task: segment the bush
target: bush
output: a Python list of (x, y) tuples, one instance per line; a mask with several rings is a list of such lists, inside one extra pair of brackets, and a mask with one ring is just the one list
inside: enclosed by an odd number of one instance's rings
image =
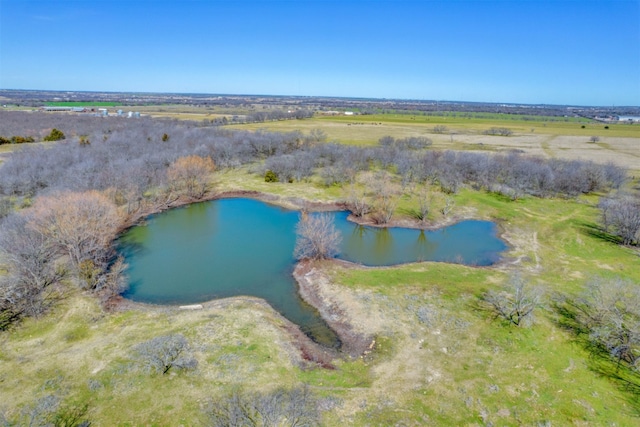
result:
[(66, 137), (64, 133), (56, 128), (53, 128), (48, 136), (44, 137), (44, 141), (56, 141), (66, 139)]
[(502, 128), (492, 127), (484, 132), (485, 134), (490, 135), (507, 136), (511, 136), (513, 133), (513, 131), (507, 128)]
[(267, 170), (264, 178), (265, 182), (278, 182), (278, 177), (276, 173), (270, 170)]

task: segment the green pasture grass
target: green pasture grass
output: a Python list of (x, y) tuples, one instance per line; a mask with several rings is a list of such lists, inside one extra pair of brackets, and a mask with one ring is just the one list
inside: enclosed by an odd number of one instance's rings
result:
[[(330, 139), (335, 139), (341, 142), (360, 145), (373, 145), (383, 136), (390, 135), (398, 138), (410, 136), (426, 136), (439, 139), (456, 139), (456, 135), (468, 135), (481, 134), (493, 127), (512, 129), (514, 136), (526, 135), (582, 136), (586, 143), (591, 136), (598, 136), (602, 139), (608, 137), (623, 137), (640, 138), (640, 126), (614, 123), (608, 124), (591, 121), (565, 121), (533, 119), (529, 120), (520, 120), (498, 116), (494, 118), (473, 118), (445, 116), (429, 116), (397, 114), (376, 114), (372, 115), (342, 116), (323, 116), (317, 115), (313, 118), (302, 120), (292, 120), (234, 125), (232, 127), (247, 129), (265, 129), (273, 131), (286, 131), (299, 130), (306, 131), (316, 128), (324, 130)], [(442, 134), (433, 133), (433, 127), (443, 125), (448, 129)], [(513, 137), (495, 137), (507, 140)]]

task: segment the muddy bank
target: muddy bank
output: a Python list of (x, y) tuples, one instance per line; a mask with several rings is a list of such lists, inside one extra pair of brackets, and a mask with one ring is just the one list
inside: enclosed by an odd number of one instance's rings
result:
[(327, 285), (327, 279), (312, 261), (301, 261), (294, 269), (293, 275), (298, 283), (300, 296), (308, 303), (317, 309), (323, 319), (338, 336), (341, 342), (340, 352), (353, 357), (358, 357), (372, 350), (375, 343), (373, 336), (357, 330), (353, 324), (353, 320), (344, 308), (340, 306), (336, 300), (332, 298)]

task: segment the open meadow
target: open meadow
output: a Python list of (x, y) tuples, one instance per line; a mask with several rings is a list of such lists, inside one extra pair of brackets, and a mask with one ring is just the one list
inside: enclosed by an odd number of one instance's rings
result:
[[(357, 356), (338, 355), (328, 363), (316, 363), (303, 349), (289, 322), (263, 301), (249, 296), (203, 302), (201, 309), (122, 302), (104, 305), (96, 290), (78, 286), (77, 274), (69, 272), (56, 286), (47, 309), (0, 332), (0, 425), (29, 425), (88, 420), (92, 426), (126, 426), (226, 425), (219, 414), (244, 398), (272, 407), (260, 407), (254, 414), (286, 414), (287, 426), (299, 419), (302, 425), (355, 426), (389, 425), (628, 426), (640, 424), (640, 379), (638, 368), (610, 357), (607, 349), (594, 344), (573, 308), (590, 283), (624, 281), (640, 287), (640, 252), (637, 245), (623, 245), (603, 228), (599, 200), (616, 191), (606, 187), (574, 195), (510, 195), (467, 183), (447, 192), (441, 182), (416, 179), (406, 183), (393, 166), (362, 170), (342, 182), (328, 183), (320, 167), (301, 179), (265, 182), (267, 156), (236, 163), (215, 157), (217, 171), (207, 174), (208, 192), (200, 199), (215, 198), (215, 194), (249, 194), (289, 208), (344, 205), (355, 191), (361, 191), (373, 206), (380, 198), (372, 189), (375, 180), (388, 177), (394, 203), (392, 223), (432, 228), (470, 218), (494, 221), (508, 247), (502, 260), (493, 266), (479, 267), (450, 263), (423, 262), (387, 267), (366, 267), (333, 260), (310, 261), (304, 276), (317, 289), (325, 306), (355, 333), (374, 338), (371, 347)], [(434, 143), (423, 151), (453, 150), (466, 152), (533, 155), (548, 159), (592, 161), (597, 164), (613, 163), (632, 172), (620, 191), (637, 188), (640, 169), (640, 126), (573, 121), (507, 120), (503, 117), (481, 119), (400, 115), (329, 117), (236, 125), (222, 128), (284, 132), (322, 130), (327, 140), (355, 146), (376, 146), (380, 137), (428, 137)], [(197, 143), (195, 131), (151, 125), (136, 133), (140, 142), (125, 134), (115, 147), (123, 152), (136, 142), (155, 154), (163, 144), (180, 144), (171, 155), (220, 153)], [(517, 326), (497, 314), (486, 299), (488, 293), (501, 291), (520, 278), (541, 297), (528, 324)], [(139, 179), (142, 163), (108, 178), (119, 184), (121, 175), (137, 180), (135, 190), (108, 193), (121, 211), (148, 201), (166, 203), (177, 189), (158, 171), (158, 181)], [(154, 338), (173, 334), (185, 337), (189, 344), (183, 351), (198, 366), (153, 371), (140, 345)], [(15, 211), (26, 211), (42, 196), (17, 179), (11, 194), (3, 194)], [(102, 149), (100, 138), (91, 136), (91, 147), (62, 147), (71, 154), (63, 159), (82, 159), (85, 152)], [(278, 391), (304, 387), (311, 394), (302, 399), (279, 400)], [(0, 146), (0, 170), (11, 166), (12, 151)], [(428, 192), (429, 209), (423, 224), (415, 220)], [(512, 136), (485, 135), (490, 128), (511, 128)], [(200, 112), (177, 112), (174, 118), (201, 120)], [(112, 151), (106, 151), (97, 164), (110, 163)], [(199, 198), (177, 194), (174, 200), (195, 201)], [(152, 158), (159, 168), (174, 161)], [(133, 160), (150, 154), (123, 154)], [(86, 183), (74, 180), (73, 192)], [(10, 273), (0, 265), (0, 276)], [(245, 135), (233, 141), (240, 146)], [(137, 182), (153, 182), (146, 188)], [(39, 170), (46, 162), (38, 158)]]

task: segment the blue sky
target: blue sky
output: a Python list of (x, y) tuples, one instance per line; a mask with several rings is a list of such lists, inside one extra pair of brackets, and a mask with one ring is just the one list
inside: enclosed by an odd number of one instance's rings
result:
[(640, 105), (640, 1), (374, 1), (250, 1), (167, 1), (157, 0), (115, 1), (38, 1), (0, 0), (0, 89), (29, 89), (330, 96), (589, 105)]

